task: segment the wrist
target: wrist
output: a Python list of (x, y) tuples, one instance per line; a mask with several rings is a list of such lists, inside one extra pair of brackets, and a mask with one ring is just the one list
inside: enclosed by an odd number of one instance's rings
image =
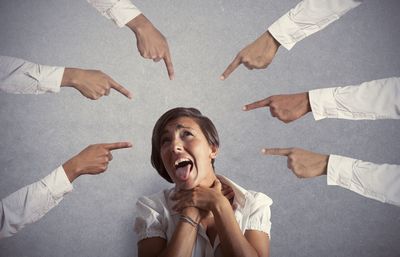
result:
[(139, 15), (127, 23), (126, 26), (130, 28), (135, 34), (140, 32), (143, 28), (149, 25), (151, 25), (151, 22), (142, 14)]
[(323, 155), (323, 171), (321, 175), (327, 175), (328, 166), (329, 160), (330, 155)]
[(266, 35), (269, 40), (275, 45), (276, 49), (277, 49), (281, 46), (280, 42), (276, 40), (272, 34), (268, 31), (266, 31)]
[(75, 157), (73, 157), (62, 165), (65, 172), (68, 178), (71, 183), (78, 177), (81, 175), (81, 171), (75, 159)]
[(307, 112), (311, 112), (312, 111), (309, 98), (309, 93), (307, 92), (306, 92), (302, 93), (302, 94), (304, 98), (304, 101), (306, 106), (306, 110)]
[(61, 87), (70, 86), (74, 87), (78, 84), (79, 78), (83, 70), (78, 68), (67, 68), (69, 67), (65, 68), (61, 83)]
[(212, 202), (211, 211), (214, 215), (215, 216), (221, 213), (225, 210), (231, 208), (231, 207), (230, 203), (226, 197), (221, 194), (221, 196), (217, 196), (219, 197), (214, 201)]
[(200, 210), (195, 207), (188, 207), (184, 209), (183, 210), (181, 214), (188, 217), (194, 221), (194, 222), (199, 223), (201, 221)]

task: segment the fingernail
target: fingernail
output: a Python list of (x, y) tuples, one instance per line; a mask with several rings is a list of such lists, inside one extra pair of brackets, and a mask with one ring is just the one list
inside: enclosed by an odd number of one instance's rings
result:
[(266, 153), (266, 149), (264, 148), (260, 151), (264, 154)]
[(247, 109), (246, 105), (245, 107), (244, 105), (242, 108), (243, 111), (246, 111)]
[(225, 78), (222, 74), (220, 77), (220, 80), (224, 80)]

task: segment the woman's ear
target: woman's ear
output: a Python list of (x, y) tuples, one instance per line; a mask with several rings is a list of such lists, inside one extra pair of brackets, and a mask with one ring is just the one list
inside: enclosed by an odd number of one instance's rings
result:
[(217, 146), (213, 145), (211, 145), (211, 150), (210, 157), (211, 159), (215, 159), (217, 157), (219, 149)]

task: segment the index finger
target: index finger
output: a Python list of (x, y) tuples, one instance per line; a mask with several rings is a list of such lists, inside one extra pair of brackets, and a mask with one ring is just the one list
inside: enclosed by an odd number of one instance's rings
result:
[(234, 60), (229, 65), (223, 73), (220, 78), (221, 80), (225, 80), (241, 63), (240, 57), (238, 56), (236, 56)]
[(174, 70), (171, 58), (169, 51), (166, 54), (166, 55), (163, 59), (166, 66), (167, 70), (170, 80), (173, 80), (174, 78)]
[(132, 144), (129, 142), (118, 142), (114, 143), (110, 143), (102, 145), (106, 148), (106, 149), (111, 151), (114, 150), (126, 148), (128, 148), (132, 147)]
[(287, 156), (292, 152), (290, 148), (263, 148), (262, 151), (263, 154), (268, 155), (272, 155)]
[(111, 87), (116, 90), (130, 99), (132, 99), (132, 93), (127, 89), (113, 80), (111, 78)]
[(271, 102), (270, 97), (269, 96), (268, 98), (261, 100), (248, 104), (243, 107), (243, 110), (247, 111), (252, 110), (258, 108), (269, 106), (269, 105)]

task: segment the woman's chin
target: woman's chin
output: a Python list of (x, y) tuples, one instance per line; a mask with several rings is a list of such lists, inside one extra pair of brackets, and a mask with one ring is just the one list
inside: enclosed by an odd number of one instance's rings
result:
[(197, 186), (192, 179), (189, 178), (188, 180), (184, 181), (180, 181), (176, 183), (176, 186), (178, 190), (190, 190), (196, 187)]

